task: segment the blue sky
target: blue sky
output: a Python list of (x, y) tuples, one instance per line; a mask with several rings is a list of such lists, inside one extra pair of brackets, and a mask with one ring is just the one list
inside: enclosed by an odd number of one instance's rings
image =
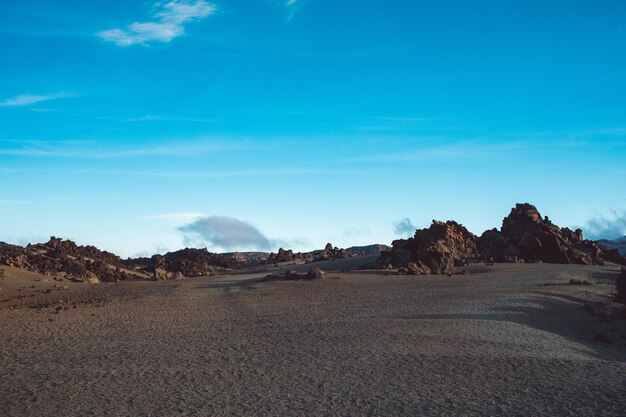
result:
[(426, 227), (432, 219), (455, 219), (476, 233), (497, 226), (516, 202), (531, 202), (560, 226), (582, 226), (590, 237), (616, 237), (626, 232), (626, 4), (622, 1), (526, 1), (522, 2), (265, 0), (165, 1), (135, 0), (100, 2), (48, 0), (3, 0), (0, 23), (0, 240), (18, 243), (41, 241), (53, 234), (111, 250), (125, 256), (204, 245), (213, 250), (274, 249), (285, 245), (301, 251), (321, 247), (328, 241), (340, 246), (388, 242), (402, 235), (398, 223)]

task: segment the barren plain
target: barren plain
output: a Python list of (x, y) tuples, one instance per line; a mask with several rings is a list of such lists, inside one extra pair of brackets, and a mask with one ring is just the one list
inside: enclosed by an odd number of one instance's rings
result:
[[(613, 416), (626, 414), (626, 323), (602, 321), (584, 308), (584, 301), (608, 301), (615, 290), (616, 266), (525, 264), (470, 265), (465, 276), (399, 276), (386, 271), (353, 270), (372, 256), (319, 263), (329, 273), (319, 281), (262, 281), (265, 274), (293, 266), (242, 271), (234, 275), (156, 282), (130, 282), (94, 284), (45, 282), (41, 276), (8, 267), (0, 283), (0, 416), (157, 416), (289, 415), (554, 416)], [(587, 280), (593, 285), (570, 285), (570, 279)], [(598, 332), (607, 335), (611, 344), (594, 339)]]

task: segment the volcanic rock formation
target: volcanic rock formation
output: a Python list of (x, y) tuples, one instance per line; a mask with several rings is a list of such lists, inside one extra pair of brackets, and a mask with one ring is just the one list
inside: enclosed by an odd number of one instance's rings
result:
[(327, 243), (323, 251), (315, 251), (311, 254), (313, 262), (330, 260), (341, 259), (350, 257), (355, 256), (354, 254), (349, 252), (345, 249), (339, 248), (335, 246), (334, 247), (331, 243)]
[(296, 260), (297, 258), (292, 249), (286, 250), (282, 248), (279, 248), (278, 253), (270, 253), (269, 257), (265, 261), (264, 263), (269, 264), (274, 264), (282, 262), (290, 262)]
[(574, 231), (556, 226), (546, 217), (542, 218), (535, 206), (528, 204), (518, 204), (503, 221), (501, 231), (494, 229), (486, 231), (478, 240), (479, 251), (484, 258), (501, 262), (513, 258), (529, 262), (543, 261), (549, 263), (599, 265), (603, 264), (602, 250), (595, 242), (583, 239), (582, 231), (578, 229)]
[(29, 245), (24, 248), (16, 245), (0, 243), (0, 264), (11, 266), (46, 275), (54, 276), (59, 279), (65, 278), (76, 281), (116, 281), (134, 278), (132, 272), (123, 270), (123, 266), (119, 257), (106, 251), (102, 251), (92, 246), (80, 246), (69, 240), (63, 240), (52, 236), (48, 242), (39, 244)]
[(155, 255), (150, 258), (144, 258), (130, 259), (123, 261), (126, 267), (138, 271), (142, 271), (153, 275), (155, 279), (175, 279), (179, 278), (178, 273), (188, 277), (207, 276), (216, 275), (216, 268), (221, 268), (232, 269), (239, 265), (238, 261), (235, 257), (210, 252), (206, 249), (185, 248), (174, 252), (169, 252), (164, 255)]
[(471, 260), (475, 259), (479, 256), (476, 243), (476, 236), (461, 225), (453, 221), (443, 222), (434, 220), (429, 229), (417, 230), (413, 238), (396, 240), (392, 242), (392, 249), (381, 253), (379, 264), (385, 266), (390, 264), (396, 267), (406, 267), (406, 272), (412, 274), (450, 274), (455, 273), (455, 266), (460, 266)]

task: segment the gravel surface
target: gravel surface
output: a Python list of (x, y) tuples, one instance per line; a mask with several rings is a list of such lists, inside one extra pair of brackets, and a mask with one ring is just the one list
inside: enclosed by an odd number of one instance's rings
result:
[[(538, 264), (490, 266), (470, 266), (465, 276), (399, 276), (376, 271), (331, 272), (323, 280), (262, 282), (263, 273), (202, 278), (171, 282), (128, 282), (98, 285), (33, 281), (34, 277), (6, 271), (0, 287), (0, 416), (166, 416), (277, 415), (562, 416), (626, 416), (626, 322), (605, 322), (591, 315), (582, 305), (586, 300), (610, 300), (618, 268)], [(593, 286), (569, 285), (571, 278), (592, 281)], [(601, 331), (613, 342), (603, 343), (593, 338)]]

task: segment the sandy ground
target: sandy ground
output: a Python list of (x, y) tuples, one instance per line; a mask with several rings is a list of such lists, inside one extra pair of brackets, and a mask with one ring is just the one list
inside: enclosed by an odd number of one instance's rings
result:
[[(448, 277), (435, 276), (419, 277), (387, 275), (377, 271), (338, 272), (353, 265), (354, 260), (323, 265), (336, 271), (315, 282), (261, 282), (262, 273), (250, 269), (245, 274), (169, 282), (129, 282), (97, 285), (33, 281), (39, 277), (10, 270), (0, 282), (0, 416), (72, 416), (371, 415), (472, 416), (626, 416), (626, 322), (605, 322), (590, 315), (581, 304), (586, 300), (609, 300), (618, 268), (536, 264), (524, 265), (471, 266), (467, 275)], [(593, 286), (568, 285), (570, 278), (592, 280)], [(601, 331), (614, 340), (610, 345), (593, 339)]]

